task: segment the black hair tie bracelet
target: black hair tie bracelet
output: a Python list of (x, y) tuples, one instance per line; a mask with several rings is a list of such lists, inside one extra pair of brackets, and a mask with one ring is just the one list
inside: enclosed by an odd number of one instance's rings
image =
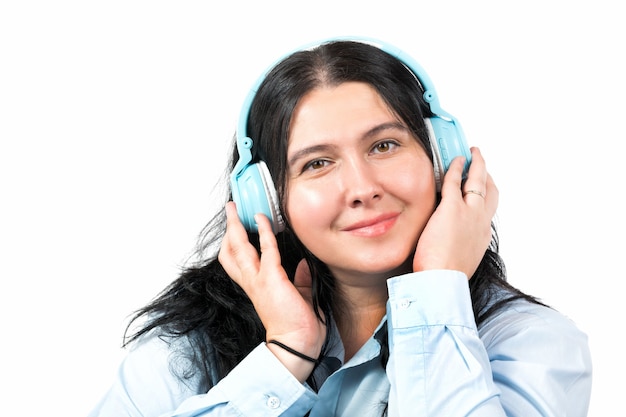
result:
[(278, 341), (272, 339), (272, 340), (267, 341), (268, 344), (274, 344), (291, 353), (296, 356), (300, 357), (300, 358), (313, 363), (317, 365), (318, 363), (319, 365), (319, 360), (315, 359), (297, 351)]

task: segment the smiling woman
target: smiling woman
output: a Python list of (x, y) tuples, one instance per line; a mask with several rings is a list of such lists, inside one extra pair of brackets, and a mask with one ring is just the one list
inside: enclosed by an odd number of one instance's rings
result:
[[(373, 87), (366, 83), (346, 82), (335, 86), (317, 88), (303, 97), (294, 112), (287, 153), (289, 161), (285, 209), (288, 221), (304, 246), (313, 253), (329, 268), (339, 288), (347, 289), (362, 282), (367, 282), (370, 275), (378, 275), (382, 282), (394, 271), (393, 275), (411, 272), (410, 256), (415, 250), (417, 239), (435, 208), (435, 181), (432, 163), (422, 144), (390, 109)], [(386, 296), (386, 288), (381, 286)]]
[(264, 75), (244, 105), (233, 154), (230, 198), (207, 226), (198, 250), (203, 261), (187, 269), (148, 305), (138, 311), (126, 342), (132, 348), (121, 366), (120, 376), (90, 416), (224, 416), (228, 415), (351, 416), (503, 416), (585, 416), (589, 404), (591, 367), (587, 338), (568, 318), (507, 283), (492, 219), (498, 206), (498, 191), (479, 149), (468, 149), (457, 121), (440, 108), (434, 88), (418, 64), (390, 46), (366, 41), (333, 40), (289, 54)]

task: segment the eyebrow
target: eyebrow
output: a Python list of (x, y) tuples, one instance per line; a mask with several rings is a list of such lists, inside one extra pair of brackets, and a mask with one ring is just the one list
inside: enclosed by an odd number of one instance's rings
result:
[[(292, 166), (300, 159), (317, 152), (326, 151), (337, 147), (335, 145), (319, 144), (320, 145), (315, 145), (301, 149), (294, 153), (288, 160), (288, 166)], [(383, 131), (387, 130), (396, 129), (406, 132), (410, 131), (405, 125), (399, 122), (388, 122), (376, 126), (369, 130), (363, 135), (362, 139), (366, 139), (376, 135)]]

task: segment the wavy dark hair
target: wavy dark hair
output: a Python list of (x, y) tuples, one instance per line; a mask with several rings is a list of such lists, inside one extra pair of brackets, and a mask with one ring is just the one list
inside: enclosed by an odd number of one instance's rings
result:
[[(247, 127), (248, 135), (254, 139), (253, 158), (265, 161), (277, 187), (279, 201), (284, 202), (287, 164), (286, 158), (290, 124), (293, 112), (300, 99), (311, 90), (321, 86), (332, 86), (351, 81), (367, 83), (375, 88), (386, 103), (408, 127), (432, 159), (432, 154), (424, 118), (433, 115), (422, 97), (423, 92), (417, 79), (401, 61), (377, 47), (361, 42), (333, 41), (290, 55), (270, 70), (260, 85), (251, 105)], [(190, 365), (181, 378), (195, 377), (202, 382), (201, 390), (207, 390), (232, 369), (253, 349), (265, 339), (265, 330), (250, 300), (240, 287), (231, 280), (217, 260), (217, 252), (225, 230), (225, 214), (222, 208), (210, 221), (201, 233), (197, 250), (198, 260), (184, 268), (179, 276), (152, 301), (133, 315), (125, 334), (124, 345), (128, 345), (150, 331), (157, 329), (164, 336), (186, 338), (193, 350), (183, 352)], [(539, 303), (536, 299), (507, 284), (505, 266), (498, 253), (498, 238), (496, 227), (492, 224), (492, 241), (479, 266), (469, 282), (474, 315), (478, 326), (511, 301), (521, 299)], [(313, 302), (326, 316), (340, 308), (333, 277), (328, 268), (302, 245), (287, 222), (286, 230), (276, 235), (283, 265), (289, 276), (293, 277), (297, 263), (304, 258), (313, 274)], [(231, 160), (225, 174), (232, 170), (238, 156), (234, 143)], [(388, 348), (386, 338), (382, 338), (383, 357), (382, 366), (386, 364)], [(258, 248), (258, 235), (250, 233), (248, 238)], [(225, 190), (224, 203), (230, 199), (230, 192)], [(504, 289), (507, 297), (496, 296)]]

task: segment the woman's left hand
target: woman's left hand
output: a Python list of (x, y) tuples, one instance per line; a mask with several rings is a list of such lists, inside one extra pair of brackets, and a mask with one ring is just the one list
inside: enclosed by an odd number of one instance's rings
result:
[(491, 177), (487, 172), (485, 162), (478, 148), (473, 147), (471, 151), (472, 157), (467, 179), (462, 187), (462, 174), (465, 158), (457, 158), (453, 160), (445, 176), (441, 192), (441, 201), (426, 226), (418, 242), (413, 262), (413, 271), (419, 271), (437, 269), (448, 269), (462, 271), (469, 279), (474, 274), (488, 247), (492, 236), (491, 223), (497, 209), (499, 193)]

